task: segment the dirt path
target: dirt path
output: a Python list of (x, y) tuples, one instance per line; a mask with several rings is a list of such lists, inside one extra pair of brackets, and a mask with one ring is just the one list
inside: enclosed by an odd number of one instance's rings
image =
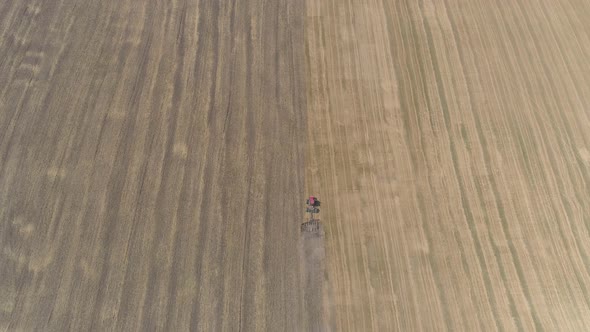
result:
[(311, 1), (307, 1), (306, 37), (308, 132), (306, 187), (323, 200), (321, 217), (325, 228), (327, 281), (324, 328), (340, 331), (543, 330), (583, 331), (590, 329), (590, 167), (590, 80), (586, 70), (590, 67), (590, 7), (588, 2), (573, 0), (461, 1), (457, 0), (431, 1)]
[(202, 0), (142, 1), (5, 0), (0, 1), (0, 330), (99, 331), (265, 330), (269, 331), (300, 330), (303, 325), (298, 246), (306, 133), (304, 76), (303, 3), (295, 1), (228, 1)]

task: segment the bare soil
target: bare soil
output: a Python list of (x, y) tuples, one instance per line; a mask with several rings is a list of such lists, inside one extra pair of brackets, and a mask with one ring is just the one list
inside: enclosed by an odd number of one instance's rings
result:
[(299, 241), (304, 189), (305, 116), (303, 2), (294, 1), (249, 1), (186, 0), (154, 1), (0, 0), (0, 330), (87, 331), (216, 331), (279, 331), (303, 329), (303, 294), (300, 287)]

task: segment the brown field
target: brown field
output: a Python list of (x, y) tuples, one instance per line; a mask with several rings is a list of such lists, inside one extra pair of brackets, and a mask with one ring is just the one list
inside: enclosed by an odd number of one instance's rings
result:
[(298, 240), (304, 179), (305, 117), (303, 5), (288, 1), (73, 1), (3, 0), (0, 9), (0, 330), (102, 331), (263, 330), (302, 329), (303, 314)]
[(309, 192), (317, 193), (322, 200), (326, 242), (327, 272), (324, 301), (325, 327), (335, 330), (368, 331), (513, 330), (590, 331), (590, 2), (573, 0), (464, 1), (460, 0), (308, 1), (306, 11), (306, 51), (308, 95), (308, 139), (306, 184)]
[[(0, 0), (0, 330), (97, 331), (332, 330), (369, 331), (590, 330), (590, 3), (580, 0), (414, 0), (261, 0), (79, 1)], [(322, 200), (322, 232), (301, 234), (304, 196), (316, 193)]]

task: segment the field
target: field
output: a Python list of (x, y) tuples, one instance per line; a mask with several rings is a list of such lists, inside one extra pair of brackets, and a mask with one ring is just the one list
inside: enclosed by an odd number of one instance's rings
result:
[(327, 278), (325, 282), (324, 327), (339, 330), (364, 331), (515, 330), (584, 331), (590, 329), (590, 77), (590, 3), (572, 0), (461, 1), (311, 1), (307, 1), (306, 36), (308, 107), (307, 191), (317, 193), (324, 203), (322, 214), (326, 235)]
[[(474, 0), (291, 1), (267, 0), (76, 1), (6, 0), (0, 2), (0, 330), (119, 330), (279, 331), (288, 330), (412, 331), (465, 330), (590, 330), (590, 3), (579, 0), (517, 0), (509, 2)], [(322, 200), (320, 233), (300, 232), (306, 194), (316, 194)]]
[(299, 330), (303, 320), (298, 241), (304, 178), (305, 118), (303, 6), (287, 1), (86, 1), (32, 1), (9, 0), (0, 2), (0, 242), (0, 329), (72, 331), (101, 330), (279, 330), (287, 326)]

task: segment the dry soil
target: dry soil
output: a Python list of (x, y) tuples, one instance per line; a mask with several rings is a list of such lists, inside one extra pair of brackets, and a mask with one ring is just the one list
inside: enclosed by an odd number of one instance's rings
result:
[(186, 0), (156, 1), (2, 0), (0, 10), (0, 330), (99, 331), (264, 330), (298, 330), (303, 328), (303, 297), (300, 285), (299, 240), (304, 177), (305, 118), (303, 2), (296, 1), (248, 1)]

